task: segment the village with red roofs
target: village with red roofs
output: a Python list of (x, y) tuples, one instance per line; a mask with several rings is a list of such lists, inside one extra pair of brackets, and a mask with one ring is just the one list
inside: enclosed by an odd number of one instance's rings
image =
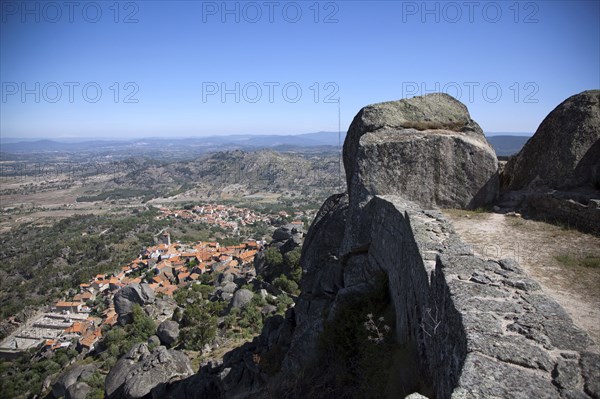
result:
[[(163, 232), (157, 237), (158, 244), (143, 249), (137, 258), (110, 274), (95, 275), (90, 281), (79, 285), (79, 292), (71, 297), (57, 301), (17, 330), (3, 341), (0, 350), (18, 353), (41, 345), (48, 350), (71, 347), (76, 341), (76, 348), (79, 352), (92, 351), (102, 336), (103, 326), (113, 327), (117, 322), (117, 314), (114, 308), (113, 299), (116, 292), (128, 285), (145, 281), (157, 296), (172, 297), (177, 290), (199, 280), (206, 273), (223, 273), (227, 272), (252, 278), (255, 274), (253, 263), (255, 256), (265, 242), (251, 241), (231, 246), (221, 246), (218, 242), (172, 243), (169, 232)], [(188, 211), (169, 211), (162, 209), (164, 217), (188, 217)], [(223, 209), (212, 209), (218, 213), (214, 216), (213, 223), (219, 218), (223, 222), (227, 210)], [(93, 303), (110, 303), (108, 307), (99, 311), (93, 307)], [(248, 221), (253, 218), (248, 214)]]

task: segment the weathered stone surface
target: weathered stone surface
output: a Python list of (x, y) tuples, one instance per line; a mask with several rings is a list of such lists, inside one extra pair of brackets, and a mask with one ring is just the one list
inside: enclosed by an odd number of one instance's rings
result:
[(235, 278), (235, 277), (232, 273), (220, 273), (217, 279), (218, 284), (223, 285), (228, 284), (226, 283), (233, 282)]
[(584, 380), (584, 386), (585, 392), (595, 399), (600, 398), (600, 354), (596, 353), (585, 352), (581, 354), (580, 363)]
[(147, 342), (150, 348), (151, 347), (155, 347), (160, 345), (161, 343), (160, 339), (157, 335), (153, 335), (148, 338)]
[(234, 294), (233, 299), (231, 303), (233, 308), (242, 308), (248, 305), (252, 299), (254, 294), (250, 290), (244, 289), (240, 289)]
[(370, 105), (362, 109), (355, 117), (348, 131), (344, 144), (344, 162), (351, 204), (365, 205), (371, 195), (398, 195), (427, 207), (435, 206), (464, 208), (481, 206), (495, 199), (498, 188), (497, 169), (497, 158), (478, 124), (471, 119), (467, 109), (462, 103), (445, 94), (432, 94), (403, 100)]
[(577, 387), (580, 383), (581, 379), (580, 370), (576, 361), (569, 361), (562, 359), (558, 359), (552, 374), (555, 385), (562, 389), (576, 390)]
[(118, 315), (118, 320), (120, 324), (125, 324), (130, 321), (130, 317), (134, 303), (143, 306), (154, 302), (155, 298), (154, 291), (145, 283), (140, 284), (138, 283), (134, 283), (128, 285), (117, 292), (114, 297), (115, 310)]
[(271, 315), (277, 312), (277, 307), (273, 305), (269, 305), (269, 304), (262, 307), (261, 312), (262, 314), (267, 315)]
[(150, 353), (146, 343), (134, 345), (131, 350), (118, 361), (107, 376), (105, 382), (105, 393), (108, 399), (117, 398), (135, 399), (145, 397), (150, 394), (154, 397), (160, 397), (165, 388), (165, 384), (190, 376), (193, 372), (189, 359), (181, 352), (169, 350), (162, 346), (155, 349)]
[(91, 392), (91, 387), (84, 382), (77, 382), (69, 386), (65, 395), (65, 399), (86, 399), (87, 395)]
[(203, 367), (199, 373), (185, 379), (166, 385), (160, 397), (167, 399), (194, 398), (202, 399), (206, 398), (217, 399), (243, 399), (247, 398), (258, 399), (267, 399), (273, 397), (267, 389), (266, 381), (267, 376), (262, 368), (263, 359), (268, 358), (272, 366), (282, 362), (284, 354), (288, 351), (293, 330), (293, 316), (292, 311), (284, 317), (278, 315), (268, 318), (265, 322), (260, 336), (225, 355), (222, 364), (215, 366), (210, 364)]
[(586, 186), (592, 187), (600, 181), (600, 169), (597, 165), (600, 161), (600, 90), (589, 90), (570, 97), (560, 104), (543, 120), (533, 137), (529, 140), (518, 154), (509, 160), (503, 172), (502, 183), (503, 188), (507, 190), (518, 190), (535, 186), (559, 189)]
[(291, 251), (301, 245), (302, 245), (303, 241), (302, 236), (299, 234), (295, 234), (289, 239), (288, 239), (280, 249), (282, 253), (286, 253)]
[(502, 336), (492, 336), (476, 333), (470, 333), (467, 337), (468, 346), (470, 351), (476, 351), (504, 362), (532, 369), (541, 369), (545, 371), (551, 371), (553, 367), (553, 363), (550, 354), (545, 350), (526, 338), (518, 336), (512, 336), (508, 337)]
[(301, 294), (296, 303), (294, 315), (296, 327), (290, 349), (283, 362), (283, 369), (288, 371), (297, 370), (315, 355), (318, 336), (322, 332), (324, 320), (321, 313), (330, 307), (334, 298), (328, 293), (340, 286), (340, 273), (334, 281), (327, 281), (321, 276), (332, 270), (341, 270), (339, 250), (342, 244), (348, 207), (348, 197), (344, 194), (337, 194), (328, 198), (320, 208), (306, 236), (302, 249), (301, 264), (304, 272), (301, 282)]
[(179, 339), (179, 325), (177, 322), (170, 320), (166, 320), (161, 323), (158, 327), (156, 333), (160, 340), (163, 345), (170, 347)]
[(222, 291), (227, 293), (232, 294), (237, 290), (237, 284), (236, 284), (233, 282), (227, 282), (221, 287)]
[(58, 398), (66, 395), (69, 387), (78, 382), (81, 378), (85, 378), (93, 373), (96, 368), (94, 365), (74, 365), (61, 374), (54, 385), (52, 387), (52, 393), (55, 398)]
[[(368, 233), (362, 233), (361, 240), (365, 245), (340, 257), (342, 264), (342, 286), (338, 282), (338, 276), (325, 271), (335, 269), (335, 258), (325, 257), (322, 253), (337, 253), (343, 245), (339, 237), (327, 241), (331, 247), (325, 247), (322, 240), (323, 228), (308, 232), (304, 249), (303, 265), (308, 272), (303, 291), (296, 306), (296, 323), (291, 348), (284, 361), (284, 370), (298, 370), (310, 362), (310, 354), (314, 349), (320, 333), (341, 300), (348, 295), (358, 295), (378, 273), (384, 272), (387, 277), (395, 309), (403, 309), (397, 313), (395, 323), (397, 341), (401, 343), (416, 337), (422, 355), (423, 375), (429, 375), (436, 397), (481, 398), (577, 397), (584, 394), (580, 385), (559, 387), (554, 375), (558, 349), (576, 353), (594, 346), (585, 333), (575, 326), (563, 308), (545, 295), (516, 262), (506, 259), (496, 262), (484, 261), (461, 249), (462, 245), (445, 219), (437, 214), (421, 211), (416, 205), (394, 196), (375, 196), (362, 210), (362, 226)], [(331, 223), (332, 231), (339, 231), (341, 224), (333, 223), (340, 211), (328, 203), (327, 210), (315, 223)], [(431, 251), (437, 251), (437, 263), (426, 273), (427, 264), (433, 257)], [(312, 246), (322, 246), (318, 254)], [(576, 369), (561, 370), (563, 375)], [(585, 379), (583, 370), (578, 378)], [(326, 291), (317, 287), (332, 287)]]
[(319, 279), (320, 269), (334, 267), (339, 264), (341, 255), (339, 251), (342, 244), (346, 222), (346, 216), (348, 208), (348, 197), (344, 194), (336, 194), (327, 199), (317, 214), (306, 236), (302, 250), (301, 263), (302, 267), (305, 272), (301, 282), (302, 293), (301, 297), (312, 297), (314, 291), (321, 291), (318, 287), (320, 278)]
[(156, 298), (154, 302), (148, 304), (143, 307), (144, 311), (152, 318), (159, 323), (165, 320), (171, 319), (177, 306), (176, 302), (172, 297), (164, 297)]
[(560, 398), (558, 390), (552, 383), (550, 379), (543, 378), (534, 372), (530, 372), (520, 367), (515, 367), (500, 361), (494, 360), (479, 354), (470, 354), (466, 359), (459, 384), (451, 398), (512, 398), (519, 399), (542, 398)]
[(287, 225), (278, 228), (273, 232), (272, 239), (275, 241), (285, 242), (295, 236), (303, 234), (302, 233), (301, 229), (294, 225)]

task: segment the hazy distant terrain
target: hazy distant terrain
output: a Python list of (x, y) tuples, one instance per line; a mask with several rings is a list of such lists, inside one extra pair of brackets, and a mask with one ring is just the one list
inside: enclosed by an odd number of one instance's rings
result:
[(486, 137), (490, 143), (498, 156), (508, 156), (513, 155), (518, 153), (530, 137), (526, 136), (500, 135), (495, 136)]
[[(150, 138), (126, 140), (104, 139), (86, 140), (80, 139), (26, 140), (6, 138), (2, 138), (0, 150), (2, 160), (15, 159), (14, 154), (32, 153), (75, 154), (85, 155), (88, 160), (117, 159), (129, 158), (132, 154), (153, 159), (170, 160), (177, 159), (181, 160), (193, 158), (206, 153), (239, 149), (247, 151), (255, 151), (261, 149), (271, 149), (279, 151), (319, 152), (332, 150), (342, 147), (346, 132), (317, 132), (295, 135), (237, 135), (182, 138)], [(519, 151), (531, 134), (527, 133), (488, 133), (487, 138), (494, 148), (497, 154), (502, 156), (511, 155)]]
[(107, 158), (116, 159), (128, 158), (132, 156), (166, 160), (177, 160), (190, 159), (206, 153), (239, 149), (253, 151), (266, 148), (281, 151), (321, 151), (340, 147), (345, 137), (345, 133), (331, 132), (319, 132), (295, 135), (238, 135), (183, 138), (150, 138), (123, 140), (107, 139), (87, 140), (81, 139), (23, 140), (3, 138), (1, 145), (0, 152), (5, 154), (2, 159), (8, 154), (41, 153), (87, 154), (89, 160), (99, 160)]

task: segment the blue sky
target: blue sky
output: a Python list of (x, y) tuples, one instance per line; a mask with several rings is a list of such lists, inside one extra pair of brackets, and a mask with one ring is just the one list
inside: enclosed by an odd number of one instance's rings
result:
[(364, 105), (443, 90), (460, 99), (486, 132), (533, 132), (545, 116), (564, 99), (586, 89), (600, 88), (600, 6), (598, 1), (481, 2), (361, 1), (314, 2), (261, 1), (253, 2), (151, 1), (79, 1), (75, 7), (68, 2), (2, 1), (0, 28), (0, 69), (2, 86), (0, 133), (3, 137), (176, 137), (240, 133), (289, 134), (322, 131), (345, 131), (356, 113)]

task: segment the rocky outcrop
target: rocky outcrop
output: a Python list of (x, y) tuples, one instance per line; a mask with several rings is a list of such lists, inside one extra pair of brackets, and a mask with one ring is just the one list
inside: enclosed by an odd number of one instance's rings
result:
[(236, 291), (233, 297), (231, 304), (233, 308), (241, 308), (245, 307), (249, 304), (252, 299), (254, 295), (253, 292), (247, 289), (241, 289), (237, 291)]
[(126, 324), (130, 321), (130, 317), (133, 310), (133, 305), (136, 304), (142, 306), (153, 303), (155, 300), (155, 295), (153, 290), (145, 283), (140, 284), (138, 283), (132, 283), (121, 289), (115, 294), (114, 299), (115, 310), (118, 315), (118, 322), (122, 325)]
[(150, 352), (146, 343), (133, 345), (131, 350), (118, 361), (107, 376), (105, 382), (105, 393), (107, 398), (121, 398), (132, 399), (148, 397), (162, 397), (166, 384), (185, 378), (193, 374), (190, 360), (181, 352), (167, 349), (162, 345)]
[[(56, 399), (67, 395), (68, 389), (81, 381), (79, 380), (89, 377), (97, 368), (93, 365), (74, 365), (59, 376), (56, 382), (52, 387), (52, 394)], [(71, 391), (71, 395), (75, 395), (78, 390), (75, 386)], [(77, 386), (81, 388), (85, 387)]]
[[(464, 207), (479, 205), (480, 192), (489, 202), (496, 194), (496, 161), (479, 128), (469, 117), (465, 107), (448, 96), (426, 96), (420, 98), (366, 107), (355, 117), (344, 145), (344, 161), (348, 182), (348, 196), (341, 194), (330, 197), (319, 211), (306, 237), (301, 260), (304, 271), (301, 294), (296, 303), (294, 335), (281, 369), (282, 380), (293, 380), (293, 375), (304, 374), (311, 364), (319, 361), (319, 341), (326, 327), (336, 320), (336, 314), (358, 298), (369, 296), (384, 275), (394, 313), (393, 332), (398, 348), (413, 348), (400, 369), (417, 368), (417, 375), (402, 375), (403, 371), (389, 377), (406, 383), (404, 394), (419, 391), (429, 397), (513, 397), (516, 391), (523, 397), (570, 397), (575, 394), (584, 395), (585, 388), (580, 384), (562, 387), (556, 380), (555, 368), (566, 359), (572, 359), (574, 366), (568, 368), (583, 381), (595, 374), (583, 367), (584, 352), (599, 350), (587, 335), (574, 324), (558, 304), (541, 293), (539, 287), (513, 261), (491, 262), (474, 257), (439, 212), (422, 210), (422, 206), (443, 205)], [(477, 152), (484, 161), (477, 164), (486, 177), (469, 177), (478, 187), (463, 185), (464, 162), (453, 163)], [(442, 162), (446, 180), (431, 179), (426, 159), (432, 162)], [(424, 164), (414, 170), (403, 166), (402, 159)], [(450, 200), (445, 190), (449, 190), (464, 202)], [(409, 188), (405, 184), (411, 173), (414, 178)], [(439, 146), (447, 140), (454, 143), (448, 147)], [(428, 150), (422, 150), (422, 142), (428, 143)]]
[(91, 387), (87, 383), (83, 382), (77, 382), (69, 387), (66, 392), (65, 399), (86, 399), (88, 395), (91, 391)]
[(336, 194), (327, 199), (318, 212), (307, 234), (302, 250), (301, 264), (304, 272), (301, 284), (301, 294), (294, 307), (296, 326), (291, 347), (284, 361), (284, 367), (288, 370), (298, 370), (305, 364), (309, 363), (311, 356), (315, 354), (319, 335), (323, 329), (323, 314), (331, 305), (336, 293), (343, 285), (342, 267), (340, 263), (340, 251), (344, 234), (348, 209), (348, 197), (344, 194)]
[(151, 318), (159, 323), (163, 321), (171, 319), (175, 310), (177, 307), (177, 303), (172, 297), (163, 297), (155, 298), (155, 300), (143, 306), (144, 311), (148, 314)]
[(259, 275), (266, 281), (270, 283), (282, 274), (290, 275), (291, 271), (285, 264), (279, 265), (270, 264), (266, 258), (266, 250), (270, 248), (274, 248), (278, 250), (282, 256), (298, 247), (302, 245), (304, 233), (300, 227), (293, 225), (286, 225), (278, 228), (273, 232), (272, 241), (266, 246), (255, 256), (254, 265), (257, 275)]
[(166, 320), (161, 323), (158, 327), (156, 333), (159, 338), (161, 343), (167, 347), (171, 347), (174, 343), (178, 341), (179, 337), (179, 325), (177, 322), (170, 320)]
[(242, 346), (226, 354), (223, 359), (223, 363), (215, 365), (210, 363), (201, 368), (199, 373), (182, 380), (167, 384), (161, 398), (168, 399), (193, 398), (230, 399), (262, 398), (266, 399), (274, 397), (269, 393), (267, 383), (274, 375), (281, 366), (283, 358), (289, 347), (294, 326), (292, 308), (283, 316), (277, 315), (266, 320), (260, 335)]
[[(600, 370), (600, 363), (591, 371), (587, 353), (599, 350), (592, 340), (576, 326), (558, 303), (543, 294), (539, 286), (512, 260), (488, 261), (474, 257), (470, 249), (459, 240), (450, 224), (439, 212), (422, 210), (414, 204), (395, 196), (375, 196), (363, 210), (366, 245), (346, 254), (338, 253), (342, 284), (338, 275), (322, 273), (336, 266), (323, 264), (321, 259), (309, 255), (312, 251), (311, 245), (322, 245), (322, 241), (308, 233), (303, 261), (316, 272), (322, 269), (318, 283), (332, 287), (332, 291), (303, 291), (296, 309), (296, 325), (290, 349), (283, 363), (283, 372), (296, 373), (314, 361), (318, 340), (324, 325), (333, 319), (332, 314), (351, 296), (359, 296), (369, 292), (377, 275), (385, 274), (395, 314), (394, 331), (398, 345), (409, 343), (417, 345), (418, 358), (413, 360), (420, 368), (422, 394), (439, 398), (461, 398), (516, 397), (587, 397), (594, 388), (585, 388), (582, 381), (591, 381)], [(339, 217), (340, 211), (332, 211), (314, 222), (323, 226)], [(572, 383), (567, 383), (565, 375), (573, 375)], [(333, 246), (328, 250), (335, 253), (335, 241), (329, 241)], [(320, 228), (314, 234), (324, 234)]]
[(487, 204), (496, 198), (498, 187), (498, 165), (496, 156), (478, 124), (471, 119), (467, 109), (463, 104), (446, 94), (432, 94), (403, 100), (370, 105), (361, 109), (350, 125), (344, 144), (344, 164), (351, 202), (364, 205), (372, 195), (398, 195), (416, 202), (425, 207), (444, 207), (473, 208)]
[(600, 209), (597, 204), (600, 199), (600, 90), (589, 90), (568, 98), (551, 112), (540, 125), (535, 134), (517, 155), (509, 159), (501, 177), (503, 193), (502, 202), (515, 203), (517, 208), (527, 216), (547, 221), (553, 221), (591, 233), (600, 234)]
[(533, 136), (516, 156), (509, 160), (503, 173), (502, 184), (504, 190), (519, 190), (527, 188), (547, 188), (564, 190), (585, 186), (600, 189), (600, 90), (589, 90), (570, 97), (555, 108), (542, 122)]
[(555, 192), (550, 193), (531, 193), (526, 196), (526, 211), (528, 216), (547, 221), (557, 221), (570, 228), (576, 228), (582, 231), (598, 235), (600, 235), (600, 192), (595, 200), (587, 198), (579, 199), (575, 193)]

